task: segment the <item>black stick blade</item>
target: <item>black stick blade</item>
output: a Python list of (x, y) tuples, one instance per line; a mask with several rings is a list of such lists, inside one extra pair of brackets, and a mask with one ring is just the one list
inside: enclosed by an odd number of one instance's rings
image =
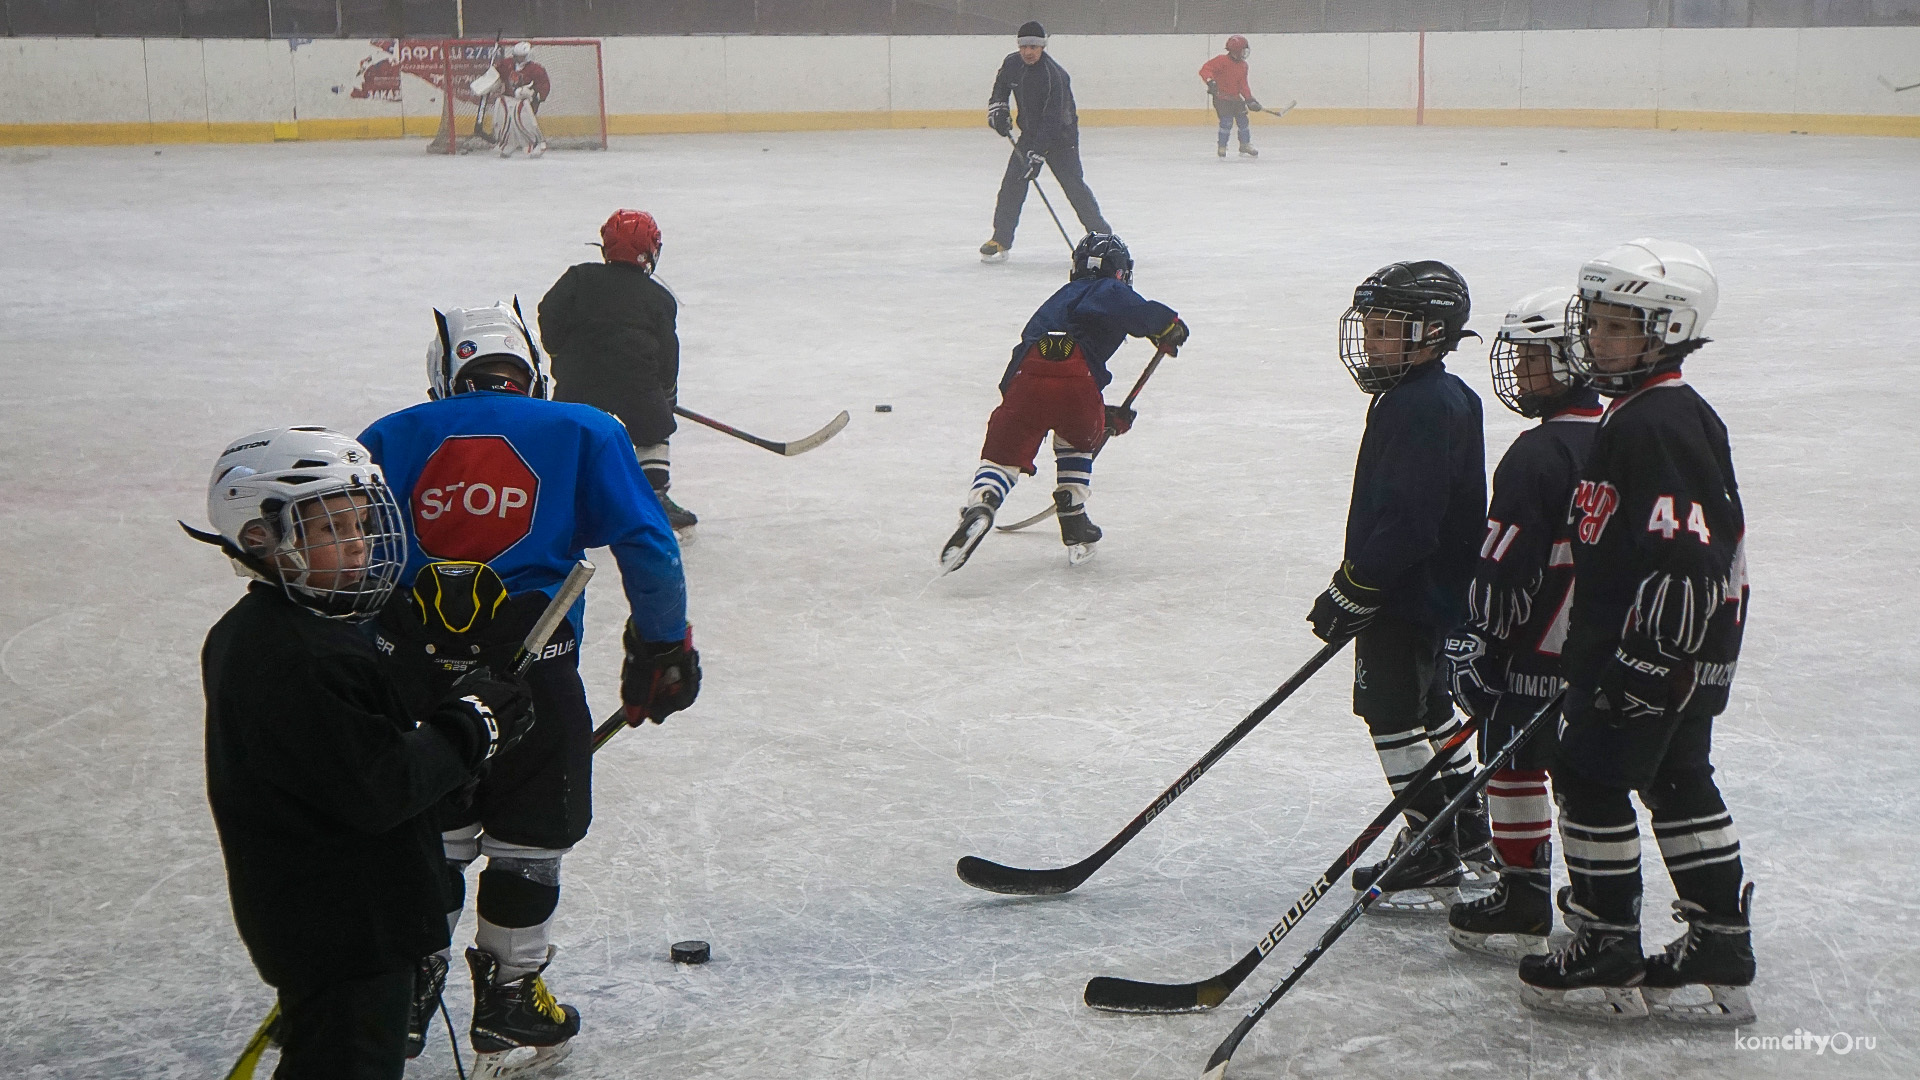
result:
[(1233, 987), (1216, 978), (1195, 983), (1164, 984), (1101, 976), (1089, 980), (1082, 996), (1088, 1006), (1110, 1012), (1145, 1014), (1200, 1012), (1211, 1010), (1224, 1002)]
[(1255, 1009), (1242, 1019), (1232, 1032), (1215, 1050), (1210, 1057), (1204, 1070), (1202, 1080), (1223, 1080), (1232, 1056), (1241, 1042), (1264, 1013), (1264, 1009)]
[(966, 856), (957, 861), (956, 872), (960, 879), (971, 886), (995, 893), (1018, 895), (1053, 895), (1072, 891), (1089, 876), (1077, 866), (1064, 868), (1036, 870), (1011, 867), (972, 856)]

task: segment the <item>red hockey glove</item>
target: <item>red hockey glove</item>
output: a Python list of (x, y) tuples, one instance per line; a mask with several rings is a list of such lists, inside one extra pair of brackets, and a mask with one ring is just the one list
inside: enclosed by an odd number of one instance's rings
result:
[(1105, 405), (1105, 429), (1108, 438), (1124, 434), (1128, 432), (1137, 416), (1136, 410), (1120, 405)]
[(700, 688), (701, 674), (698, 652), (694, 648), (690, 626), (681, 642), (643, 642), (630, 618), (623, 639), (625, 654), (622, 671), (621, 693), (628, 725), (637, 727), (645, 720), (661, 723), (668, 715), (685, 709), (695, 702)]

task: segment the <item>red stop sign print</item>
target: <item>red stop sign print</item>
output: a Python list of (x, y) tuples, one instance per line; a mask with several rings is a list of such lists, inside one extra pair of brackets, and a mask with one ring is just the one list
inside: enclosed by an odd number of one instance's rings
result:
[(424, 552), (435, 559), (489, 562), (515, 545), (531, 531), (540, 480), (506, 437), (490, 436), (450, 436), (430, 455), (411, 494), (410, 510), (416, 537)]

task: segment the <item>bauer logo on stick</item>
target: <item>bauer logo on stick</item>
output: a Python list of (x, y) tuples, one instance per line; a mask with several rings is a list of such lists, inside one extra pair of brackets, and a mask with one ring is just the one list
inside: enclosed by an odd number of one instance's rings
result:
[(413, 527), (422, 550), (435, 559), (490, 562), (526, 537), (532, 526), (540, 480), (509, 440), (500, 436), (458, 436), (445, 439), (428, 459), (411, 494), (409, 509)]

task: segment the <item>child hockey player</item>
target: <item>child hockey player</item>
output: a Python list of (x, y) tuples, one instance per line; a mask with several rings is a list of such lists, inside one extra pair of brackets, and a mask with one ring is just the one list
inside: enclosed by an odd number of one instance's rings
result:
[(523, 40), (515, 44), (494, 67), (499, 74), (494, 109), (494, 130), (499, 156), (508, 157), (518, 148), (531, 157), (541, 156), (549, 148), (538, 122), (539, 107), (551, 94), (551, 80), (544, 66), (531, 59), (532, 44)]
[[(677, 545), (618, 421), (596, 408), (545, 400), (545, 378), (530, 335), (513, 307), (436, 311), (440, 329), (427, 353), (431, 400), (376, 421), (361, 437), (398, 491), (409, 493), (405, 509), (413, 534), (406, 561), (409, 580), (435, 559), (489, 564), (524, 620), (534, 616), (588, 547), (611, 546), (630, 606), (620, 690), (629, 724), (660, 720), (694, 702), (701, 673), (685, 615), (685, 587)], [(559, 1062), (581, 1022), (575, 1008), (555, 1002), (541, 977), (553, 954), (547, 933), (560, 896), (560, 859), (587, 834), (591, 818), (591, 719), (577, 665), (584, 601), (576, 607), (526, 677), (542, 722), (524, 745), (496, 760), (458, 819), (441, 823), (450, 876), (463, 892), (465, 867), (483, 853), (490, 859), (478, 882), (476, 944), (466, 954), (476, 993), (471, 1035), (480, 1076), (525, 1075)], [(443, 916), (457, 922), (464, 899), (457, 892)], [(527, 629), (504, 617), (500, 632), (509, 638)], [(422, 1038), (433, 1007), (428, 1001), (419, 1020)]]
[[(1467, 623), (1446, 641), (1455, 703), (1482, 723), (1479, 734), (1483, 760), (1501, 748), (1561, 687), (1561, 658), (1574, 586), (1570, 531), (1566, 513), (1602, 412), (1587, 378), (1570, 367), (1565, 346), (1567, 290), (1550, 288), (1528, 294), (1507, 314), (1488, 358), (1496, 395), (1511, 410), (1541, 423), (1517, 437), (1498, 465), (1478, 566), (1469, 590)], [(1486, 801), (1498, 882), (1490, 895), (1454, 905), (1449, 914), (1449, 939), (1460, 949), (1508, 958), (1544, 952), (1552, 922), (1550, 808), (1546, 771), (1555, 745), (1550, 726), (1536, 734), (1486, 786)]]
[[(1391, 263), (1362, 281), (1340, 323), (1340, 355), (1361, 390), (1372, 395), (1355, 470), (1342, 564), (1307, 616), (1317, 636), (1329, 642), (1355, 637), (1353, 711), (1365, 721), (1394, 794), (1458, 731), (1441, 662), (1443, 635), (1461, 622), (1485, 519), (1483, 423), (1479, 398), (1442, 362), (1463, 337), (1471, 306), (1466, 282), (1450, 267), (1439, 261)], [(1450, 835), (1406, 862), (1371, 910), (1387, 912), (1438, 909), (1456, 899), (1463, 876), (1462, 858), (1485, 858), (1485, 815), (1463, 812)], [(1409, 825), (1394, 842), (1395, 855), (1465, 784), (1471, 771), (1471, 754), (1463, 744), (1405, 813)], [(1355, 891), (1371, 889), (1385, 862), (1354, 869)]]
[(1076, 246), (1070, 281), (1053, 294), (1030, 318), (1001, 381), (1002, 402), (991, 415), (978, 469), (959, 526), (939, 556), (943, 574), (961, 567), (992, 525), (994, 515), (1021, 473), (1035, 473), (1035, 457), (1044, 436), (1052, 430), (1057, 472), (1055, 499), (1063, 541), (1073, 562), (1083, 561), (1103, 534), (1086, 516), (1093, 456), (1105, 438), (1129, 431), (1134, 413), (1103, 404), (1101, 392), (1112, 378), (1106, 363), (1128, 335), (1145, 337), (1172, 357), (1189, 335), (1187, 327), (1169, 306), (1142, 298), (1131, 287), (1133, 261), (1125, 244), (1115, 235), (1091, 232)]
[[(1717, 303), (1718, 280), (1703, 254), (1687, 244), (1641, 238), (1607, 251), (1583, 265), (1568, 316), (1573, 362), (1612, 402), (1597, 432), (1571, 506), (1576, 591), (1564, 653), (1568, 697), (1552, 776), (1571, 887), (1566, 908), (1575, 939), (1558, 952), (1521, 960), (1522, 1001), (1532, 1007), (1610, 1020), (1659, 1015), (1686, 1022), (1739, 1025), (1755, 1019), (1746, 991), (1756, 972), (1750, 937), (1751, 883), (1744, 887), (1740, 845), (1710, 761), (1713, 718), (1725, 709), (1741, 641), (1748, 593), (1743, 558), (1744, 518), (1724, 423), (1680, 373), (1684, 359), (1707, 342), (1703, 330)], [(1652, 957), (1642, 955), (1640, 837), (1629, 794), (1637, 791), (1646, 807), (1676, 894), (1675, 917), (1688, 932)], [(1706, 986), (1710, 1001), (1683, 1001), (1677, 990)], [(1598, 1002), (1568, 995), (1597, 987)]]
[(225, 859), (235, 925), (263, 979), (278, 990), (282, 1054), (276, 1076), (289, 1080), (399, 1080), (404, 1069), (418, 958), (448, 945), (448, 887), (433, 806), (534, 724), (523, 685), (476, 668), (426, 711), (410, 712), (359, 625), (378, 612), (399, 579), (407, 544), (398, 508), (368, 450), (346, 436), (314, 426), (262, 431), (236, 440), (217, 460), (209, 486), (208, 513), (215, 532), (188, 532), (223, 549), (250, 583), (245, 596), (209, 631), (202, 657), (207, 707), (205, 744), (209, 801)]
[(1247, 37), (1236, 34), (1227, 39), (1225, 52), (1211, 59), (1199, 69), (1199, 76), (1204, 82), (1219, 121), (1217, 155), (1221, 160), (1226, 158), (1230, 133), (1237, 121), (1239, 140), (1239, 155), (1256, 158), (1259, 152), (1251, 145), (1249, 112), (1262, 111), (1262, 106), (1253, 96), (1249, 86), (1247, 57), (1251, 51)]
[(553, 399), (588, 404), (614, 415), (625, 425), (646, 476), (676, 533), (687, 540), (699, 519), (670, 498), (669, 438), (678, 429), (674, 414), (680, 358), (675, 297), (652, 276), (664, 244), (656, 219), (646, 212), (622, 208), (610, 216), (600, 229), (603, 262), (571, 266), (548, 291), (537, 308), (541, 337), (552, 358), (556, 387)]

